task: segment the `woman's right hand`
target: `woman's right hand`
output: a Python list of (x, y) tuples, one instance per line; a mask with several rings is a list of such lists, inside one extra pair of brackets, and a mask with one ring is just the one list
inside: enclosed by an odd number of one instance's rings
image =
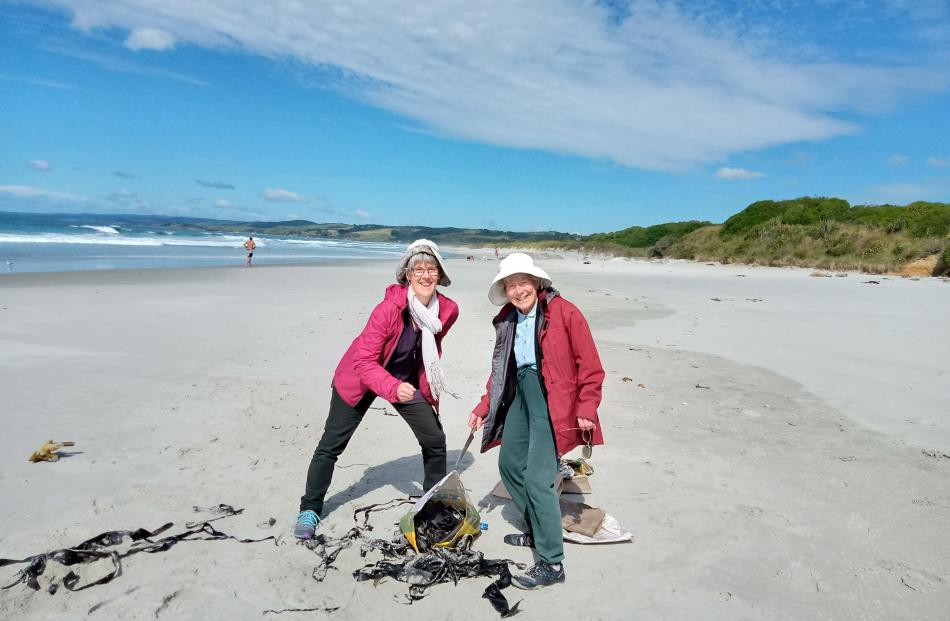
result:
[(414, 396), (416, 389), (413, 385), (407, 382), (401, 382), (397, 389), (397, 398), (399, 402), (406, 402), (410, 400)]
[(484, 425), (485, 419), (477, 416), (471, 412), (469, 422), (469, 427), (474, 431), (480, 428)]

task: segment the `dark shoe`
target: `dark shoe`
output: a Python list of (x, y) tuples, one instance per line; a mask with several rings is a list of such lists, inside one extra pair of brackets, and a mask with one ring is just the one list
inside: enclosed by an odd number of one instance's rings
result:
[(531, 590), (563, 582), (565, 581), (565, 573), (562, 563), (550, 564), (540, 560), (538, 563), (528, 569), (524, 574), (512, 576), (512, 584), (517, 587), (522, 589)]
[(503, 538), (504, 543), (509, 545), (534, 548), (535, 546), (533, 535), (530, 531), (525, 533), (513, 534), (505, 535)]

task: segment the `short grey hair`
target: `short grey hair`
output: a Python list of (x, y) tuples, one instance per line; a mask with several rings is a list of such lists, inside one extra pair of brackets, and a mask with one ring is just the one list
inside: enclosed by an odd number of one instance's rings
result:
[(439, 271), (439, 276), (441, 279), (442, 273), (442, 268), (436, 257), (429, 253), (425, 252), (417, 252), (410, 257), (406, 263), (406, 267), (403, 274), (408, 278), (409, 273), (418, 265), (421, 263), (428, 263), (437, 267)]

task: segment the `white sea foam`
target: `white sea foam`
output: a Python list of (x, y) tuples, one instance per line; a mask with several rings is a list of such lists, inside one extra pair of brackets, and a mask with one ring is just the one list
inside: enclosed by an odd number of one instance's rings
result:
[(0, 243), (43, 244), (73, 244), (96, 245), (125, 246), (186, 246), (209, 247), (240, 248), (244, 238), (236, 237), (218, 237), (214, 238), (198, 237), (189, 237), (171, 238), (164, 236), (160, 238), (150, 237), (134, 237), (118, 235), (105, 237), (106, 236), (80, 234), (72, 235), (51, 233), (33, 234), (18, 234), (0, 233)]
[(118, 230), (119, 226), (108, 226), (86, 225), (73, 226), (73, 228), (82, 228), (94, 230), (105, 234), (112, 235), (120, 235), (120, 231)]
[[(104, 235), (94, 234), (32, 233), (0, 233), (0, 244), (10, 243), (29, 244), (67, 244), (125, 246), (177, 246), (242, 249), (247, 237), (236, 235), (202, 234), (197, 236), (189, 235), (176, 236), (166, 231), (137, 236), (123, 235), (118, 231)], [(255, 237), (258, 248), (277, 247), (284, 247), (330, 251), (334, 257), (338, 253), (333, 251), (350, 250), (355, 251), (357, 256), (363, 256), (367, 253), (377, 253), (397, 256), (403, 252), (403, 245), (383, 242), (367, 242), (346, 240), (269, 238)], [(100, 228), (115, 230), (110, 227), (96, 227), (96, 231)], [(94, 228), (88, 226), (74, 228)], [(326, 256), (321, 253), (316, 256)]]

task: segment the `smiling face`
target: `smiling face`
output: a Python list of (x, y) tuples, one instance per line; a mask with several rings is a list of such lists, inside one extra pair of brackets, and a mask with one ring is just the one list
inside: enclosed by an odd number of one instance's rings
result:
[(529, 312), (536, 302), (538, 298), (538, 281), (532, 276), (525, 274), (515, 274), (504, 279), (504, 289), (509, 301), (520, 311), (525, 314)]
[(423, 304), (427, 304), (434, 292), (440, 277), (439, 269), (436, 264), (425, 261), (419, 261), (412, 266), (407, 272), (407, 276), (411, 288), (416, 296)]

